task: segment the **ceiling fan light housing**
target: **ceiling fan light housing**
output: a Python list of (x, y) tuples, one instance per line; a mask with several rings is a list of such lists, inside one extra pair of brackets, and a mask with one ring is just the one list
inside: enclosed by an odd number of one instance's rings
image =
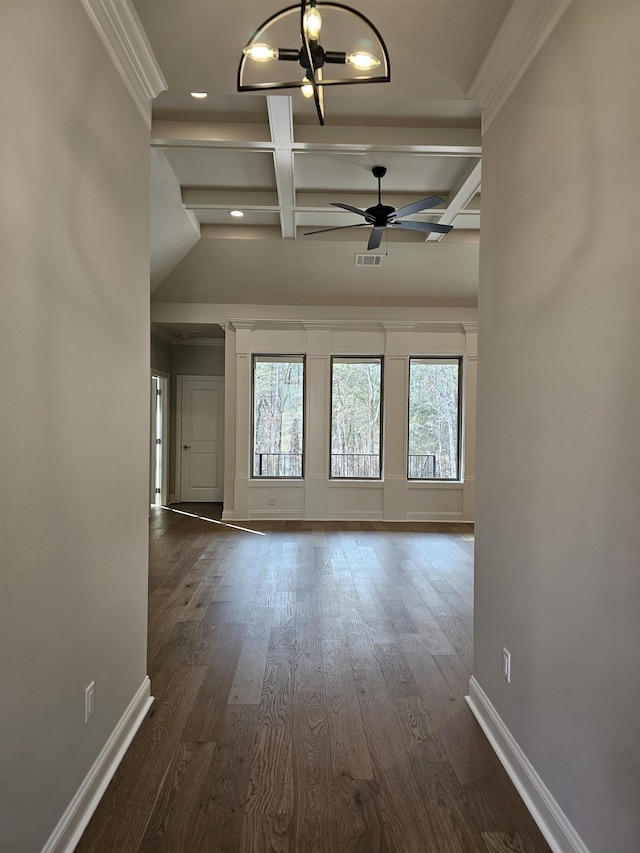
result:
[(368, 251), (379, 248), (385, 229), (392, 227), (425, 233), (433, 233), (448, 234), (454, 226), (439, 223), (411, 220), (405, 221), (403, 217), (428, 210), (445, 202), (440, 196), (434, 195), (421, 199), (397, 209), (391, 206), (382, 204), (381, 197), (381, 179), (387, 174), (386, 166), (375, 166), (371, 170), (378, 183), (378, 203), (364, 210), (342, 202), (331, 202), (332, 205), (363, 217), (364, 222), (343, 226), (325, 228), (310, 232), (305, 232), (305, 236), (331, 231), (341, 230), (365, 225), (372, 226), (367, 247)]

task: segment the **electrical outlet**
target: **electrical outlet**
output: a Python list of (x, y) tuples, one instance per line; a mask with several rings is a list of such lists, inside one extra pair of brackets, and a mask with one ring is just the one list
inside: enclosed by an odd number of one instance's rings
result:
[(502, 674), (508, 683), (510, 683), (511, 677), (511, 655), (509, 651), (503, 646), (502, 653)]
[(274, 495), (270, 495), (268, 499), (268, 503), (270, 506), (274, 506), (275, 504), (275, 497)]
[(85, 689), (84, 720), (85, 724), (87, 723), (93, 714), (95, 709), (95, 683), (93, 680)]

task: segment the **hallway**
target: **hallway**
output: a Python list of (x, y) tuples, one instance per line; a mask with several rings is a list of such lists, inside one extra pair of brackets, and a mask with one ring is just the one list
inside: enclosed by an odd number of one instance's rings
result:
[[(79, 844), (77, 853), (264, 853), (475, 853), (542, 853), (549, 850), (464, 701), (472, 660), (473, 528), (463, 525), (305, 522), (251, 522), (234, 527), (213, 519), (193, 517), (154, 507), (150, 524), (149, 666), (155, 702)], [(198, 516), (203, 506), (181, 507)]]

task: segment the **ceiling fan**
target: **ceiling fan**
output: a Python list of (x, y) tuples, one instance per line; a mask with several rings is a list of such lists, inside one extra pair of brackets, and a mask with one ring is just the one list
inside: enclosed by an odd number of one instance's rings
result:
[(363, 210), (345, 203), (333, 202), (331, 204), (364, 217), (365, 222), (355, 223), (351, 225), (332, 227), (309, 232), (305, 232), (304, 236), (366, 225), (371, 225), (372, 229), (367, 246), (368, 250), (377, 249), (380, 245), (385, 228), (392, 227), (429, 233), (433, 232), (447, 234), (454, 226), (415, 221), (401, 221), (401, 218), (426, 210), (444, 202), (439, 196), (430, 196), (397, 209), (381, 203), (381, 180), (388, 170), (383, 166), (374, 166), (371, 171), (374, 176), (378, 181), (378, 204)]

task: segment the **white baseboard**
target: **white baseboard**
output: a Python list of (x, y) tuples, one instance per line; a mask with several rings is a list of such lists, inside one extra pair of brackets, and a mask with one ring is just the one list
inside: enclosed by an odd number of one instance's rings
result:
[(468, 524), (473, 525), (475, 521), (462, 519), (462, 513), (437, 513), (429, 512), (425, 513), (411, 512), (407, 513), (407, 519), (385, 519), (380, 511), (333, 511), (322, 517), (306, 517), (301, 514), (296, 514), (289, 511), (283, 512), (271, 512), (249, 513), (249, 519), (236, 519), (234, 510), (223, 510), (221, 521), (228, 522), (242, 520), (246, 521), (257, 520), (295, 520), (318, 521), (381, 521), (401, 524), (406, 523), (419, 522)]
[(150, 678), (146, 676), (69, 805), (43, 849), (41, 853), (71, 853), (75, 848), (136, 733), (154, 700), (150, 693)]
[(363, 521), (383, 521), (383, 516), (382, 512), (373, 510), (369, 511), (347, 510), (334, 510), (328, 512), (327, 520), (332, 521), (352, 521), (356, 522)]
[(297, 513), (291, 510), (277, 511), (258, 510), (260, 511), (250, 511), (248, 521), (256, 521), (261, 520), (270, 521), (274, 520), (279, 521), (299, 521), (304, 520), (304, 513), (301, 512)]
[(554, 853), (589, 853), (588, 849), (506, 726), (476, 679), (472, 675), (469, 685), (469, 695), (465, 698), (472, 712), (483, 730), (496, 754), (503, 765), (531, 814)]
[(463, 512), (446, 512), (430, 511), (411, 511), (407, 512), (407, 521), (416, 522), (431, 522), (435, 523), (442, 522), (460, 523), (464, 521)]

